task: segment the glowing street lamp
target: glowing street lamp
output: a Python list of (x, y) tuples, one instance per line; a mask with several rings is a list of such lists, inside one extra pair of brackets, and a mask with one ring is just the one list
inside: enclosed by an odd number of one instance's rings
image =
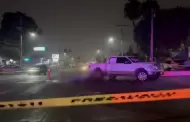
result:
[(98, 54), (100, 54), (101, 51), (99, 49), (95, 52)]
[(34, 38), (37, 36), (36, 33), (32, 32), (30, 32), (30, 36)]
[(111, 36), (108, 40), (108, 43), (112, 44), (114, 42), (114, 38), (112, 37)]

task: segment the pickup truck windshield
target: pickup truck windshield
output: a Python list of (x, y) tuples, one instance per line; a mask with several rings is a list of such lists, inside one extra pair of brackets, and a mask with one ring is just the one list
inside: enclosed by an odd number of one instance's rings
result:
[(141, 60), (137, 57), (128, 57), (133, 63), (143, 62), (145, 61)]

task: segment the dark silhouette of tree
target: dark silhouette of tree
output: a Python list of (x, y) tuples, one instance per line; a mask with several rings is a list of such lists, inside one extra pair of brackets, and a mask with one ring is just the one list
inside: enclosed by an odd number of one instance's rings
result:
[[(190, 13), (190, 9), (178, 7), (177, 8), (167, 9), (161, 9), (156, 12), (156, 15), (154, 19), (154, 47), (155, 51), (153, 52), (161, 54), (166, 53), (168, 49), (173, 48), (178, 48), (184, 39), (185, 41), (188, 35), (188, 30), (190, 27), (190, 22), (189, 24), (190, 19), (189, 17)], [(143, 52), (148, 53), (150, 48), (149, 46), (150, 44), (150, 17), (145, 15), (143, 19), (139, 21), (138, 25), (135, 27), (134, 32), (134, 39), (135, 41), (140, 47)]]
[(32, 17), (30, 17), (23, 13), (19, 12), (14, 12), (16, 13), (10, 12), (5, 12), (2, 17), (1, 23), (0, 34), (0, 43), (6, 44), (5, 43), (5, 42), (9, 43), (20, 49), (20, 35), (22, 32), (23, 38), (23, 54), (26, 54), (28, 51), (28, 49), (32, 48), (27, 40), (28, 40), (29, 32), (36, 32), (37, 34), (41, 34), (42, 32), (42, 30), (38, 28), (38, 26)]
[(151, 14), (151, 10), (152, 12), (152, 9), (155, 14), (160, 8), (160, 7), (156, 0), (147, 0), (141, 4), (141, 12), (143, 16), (150, 16)]
[(130, 56), (134, 55), (134, 52), (132, 46), (130, 45), (128, 50), (127, 55)]
[(143, 16), (150, 16), (151, 10), (155, 11), (154, 12), (158, 11), (160, 7), (156, 0), (147, 0), (144, 2), (142, 2), (142, 3), (137, 0), (128, 0), (128, 1), (125, 5), (124, 12), (124, 16), (128, 18), (128, 19), (132, 21), (134, 28), (136, 25), (135, 20), (138, 20), (141, 16), (145, 17)]
[(128, 19), (132, 21), (134, 28), (136, 26), (135, 21), (136, 20), (140, 17), (142, 13), (141, 8), (141, 3), (137, 0), (128, 0), (128, 1), (125, 5), (124, 12), (124, 16), (128, 18)]
[(3, 46), (0, 50), (0, 55), (3, 57), (9, 58), (10, 59), (19, 60), (20, 56), (20, 52), (18, 48), (7, 46)]
[(68, 49), (64, 49), (64, 52), (67, 53), (71, 53), (72, 51), (70, 48)]

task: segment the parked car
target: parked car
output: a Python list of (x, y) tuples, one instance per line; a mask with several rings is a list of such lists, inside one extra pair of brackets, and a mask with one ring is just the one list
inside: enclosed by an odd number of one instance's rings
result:
[(137, 80), (141, 81), (154, 80), (158, 79), (163, 71), (156, 63), (152, 62), (144, 62), (138, 59), (140, 58), (133, 56), (113, 56), (109, 58), (108, 58), (106, 63), (102, 63), (90, 64), (89, 66), (89, 70), (90, 78), (101, 79), (105, 78), (104, 77), (104, 76), (108, 76), (110, 79), (114, 79), (118, 76), (132, 76), (136, 78)]
[(178, 60), (175, 61), (169, 58), (165, 60), (163, 64), (164, 68), (164, 70), (168, 71), (175, 70), (185, 70), (185, 66), (184, 68), (182, 61)]
[(42, 74), (46, 75), (48, 70), (48, 67), (45, 65), (36, 65), (32, 67), (27, 70), (27, 72), (29, 75), (34, 74), (38, 74), (38, 75)]

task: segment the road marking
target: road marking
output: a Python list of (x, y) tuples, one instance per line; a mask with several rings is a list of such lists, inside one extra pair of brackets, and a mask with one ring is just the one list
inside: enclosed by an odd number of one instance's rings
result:
[(58, 80), (53, 80), (50, 82), (57, 83), (60, 81)]
[(37, 109), (33, 110), (29, 117), (24, 118), (19, 121), (23, 122), (41, 122), (46, 115), (46, 113), (40, 109), (35, 110)]
[(41, 84), (33, 86), (28, 89), (23, 93), (19, 94), (21, 95), (28, 94), (26, 93), (33, 94), (34, 94), (38, 92), (46, 86), (48, 84)]
[(16, 83), (24, 84), (28, 84), (40, 82), (41, 81), (20, 81)]

